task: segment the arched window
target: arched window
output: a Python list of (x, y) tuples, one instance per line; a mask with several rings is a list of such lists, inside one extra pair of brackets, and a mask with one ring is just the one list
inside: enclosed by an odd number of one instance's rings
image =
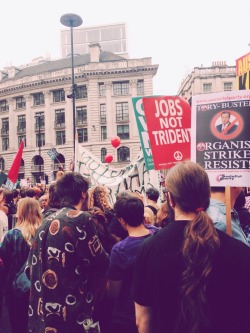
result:
[(107, 154), (107, 149), (105, 148), (101, 148), (101, 162), (104, 163), (105, 163), (105, 157)]
[(129, 161), (130, 161), (130, 149), (127, 147), (123, 146), (117, 149), (117, 154), (118, 162)]
[(0, 170), (4, 171), (5, 169), (5, 162), (3, 158), (0, 158)]

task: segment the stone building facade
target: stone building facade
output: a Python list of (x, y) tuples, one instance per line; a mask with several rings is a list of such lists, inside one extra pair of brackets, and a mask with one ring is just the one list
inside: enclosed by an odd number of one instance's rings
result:
[(176, 95), (186, 98), (191, 104), (191, 98), (196, 95), (224, 91), (230, 91), (236, 89), (236, 66), (228, 66), (225, 61), (219, 61), (211, 63), (213, 64), (209, 67), (205, 67), (201, 66), (199, 67), (195, 67), (186, 77), (182, 82), (178, 91)]
[[(63, 165), (65, 170), (69, 170), (70, 162), (74, 158), (73, 147), (74, 143), (72, 95), (71, 58), (64, 58), (53, 61), (49, 61), (42, 59), (37, 59), (32, 64), (21, 68), (9, 67), (0, 71), (0, 124), (1, 132), (0, 155), (0, 169), (7, 173), (22, 139), (26, 140), (25, 145), (19, 179), (30, 178), (33, 183), (38, 182), (40, 177), (49, 181), (53, 179), (59, 165)], [(90, 151), (104, 162), (106, 154), (112, 154), (114, 158), (113, 167), (122, 167), (137, 157), (140, 151), (139, 137), (132, 104), (132, 97), (153, 95), (153, 78), (157, 73), (158, 65), (152, 65), (152, 58), (128, 59), (106, 51), (102, 51), (99, 44), (93, 44), (89, 46), (89, 54), (74, 56), (75, 105), (75, 124), (79, 143)], [(111, 138), (117, 135), (121, 138), (121, 145), (116, 150), (111, 144)], [(48, 154), (50, 148), (55, 148), (59, 155), (56, 160), (52, 160)]]

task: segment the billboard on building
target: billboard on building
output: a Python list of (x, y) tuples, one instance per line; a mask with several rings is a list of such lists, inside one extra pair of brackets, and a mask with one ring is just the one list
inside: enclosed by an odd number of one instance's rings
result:
[(237, 59), (236, 60), (236, 89), (241, 90), (243, 90), (250, 89), (250, 52), (245, 55)]

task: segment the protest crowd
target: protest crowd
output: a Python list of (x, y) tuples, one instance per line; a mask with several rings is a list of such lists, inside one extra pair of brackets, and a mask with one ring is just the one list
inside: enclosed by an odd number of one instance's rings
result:
[[(200, 165), (190, 161), (178, 163), (167, 172), (163, 192), (147, 183), (142, 194), (129, 189), (117, 193), (115, 204), (111, 203), (106, 185), (91, 185), (91, 181), (77, 172), (60, 170), (55, 181), (44, 188), (32, 186), (11, 190), (1, 186), (0, 193), (0, 326), (5, 319), (9, 321), (11, 333), (168, 333), (239, 333), (250, 332), (248, 319), (250, 308), (250, 201), (247, 188), (231, 187), (231, 221), (232, 235), (227, 235), (225, 192), (225, 187), (211, 187), (206, 172)], [(8, 318), (3, 318), (3, 309), (7, 309)]]

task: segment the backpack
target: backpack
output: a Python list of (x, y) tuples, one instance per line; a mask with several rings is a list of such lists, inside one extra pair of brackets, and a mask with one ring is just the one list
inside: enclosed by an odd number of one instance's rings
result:
[(15, 276), (14, 280), (12, 284), (12, 291), (14, 295), (20, 298), (25, 296), (29, 292), (31, 284), (31, 282), (28, 277), (25, 271), (25, 268), (27, 263), (26, 260), (22, 267), (19, 271)]

